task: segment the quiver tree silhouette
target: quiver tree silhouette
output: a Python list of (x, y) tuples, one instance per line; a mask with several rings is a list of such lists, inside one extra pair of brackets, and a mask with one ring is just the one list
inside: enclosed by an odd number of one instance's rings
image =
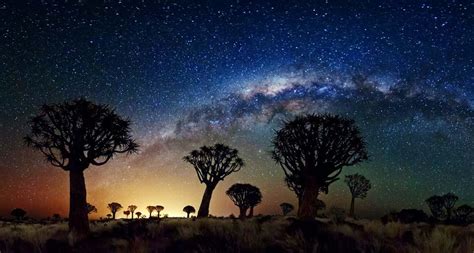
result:
[(280, 207), (282, 211), (282, 215), (285, 216), (289, 214), (290, 212), (294, 210), (294, 206), (292, 204), (288, 203), (284, 202), (286, 203), (282, 203), (281, 202)]
[(351, 175), (346, 175), (345, 178), (345, 182), (348, 186), (350, 190), (351, 196), (351, 202), (350, 206), (349, 217), (354, 217), (354, 203), (356, 198), (364, 199), (367, 195), (367, 192), (371, 189), (371, 185), (370, 180), (369, 180), (362, 175), (358, 174), (353, 174)]
[(14, 217), (15, 217), (16, 220), (21, 220), (25, 217), (26, 213), (26, 211), (20, 208), (16, 208), (12, 210), (10, 214)]
[(467, 223), (469, 219), (469, 218), (474, 212), (474, 208), (466, 204), (464, 204), (455, 209), (454, 214), (455, 214), (455, 218), (458, 222), (463, 223)]
[(436, 195), (434, 195), (425, 200), (430, 210), (433, 217), (439, 220), (444, 218), (446, 215), (445, 211), (444, 210), (444, 201), (443, 197)]
[(154, 206), (148, 206), (146, 207), (148, 212), (149, 212), (149, 218), (151, 219), (152, 218), (152, 214), (156, 209), (156, 207)]
[(113, 215), (112, 214), (108, 214), (106, 215), (108, 219), (111, 219)]
[(122, 118), (116, 114), (114, 110), (105, 105), (98, 105), (83, 99), (57, 104), (43, 105), (39, 114), (28, 121), (32, 131), (24, 138), (26, 144), (40, 151), (51, 165), (69, 172), (70, 188), (69, 227), (70, 231), (75, 233), (79, 236), (89, 232), (86, 196), (86, 189), (83, 171), (91, 165), (100, 166), (105, 164), (117, 154), (124, 153), (133, 153), (137, 151), (138, 146), (130, 135), (130, 121)]
[(137, 206), (135, 205), (129, 205), (128, 208), (129, 212), (130, 210), (131, 216), (132, 221), (134, 218), (134, 213), (137, 208)]
[(285, 174), (285, 181), (290, 189), (297, 195), (299, 203), (298, 216), (303, 219), (313, 219), (317, 211), (315, 205), (319, 192), (328, 192), (329, 185), (339, 179), (338, 176), (344, 167), (354, 165), (368, 159), (365, 143), (358, 128), (353, 120), (334, 115), (326, 114), (321, 115), (313, 114), (297, 116), (294, 120), (284, 122), (283, 128), (277, 131), (273, 140), (273, 148), (272, 157), (282, 168)]
[(255, 206), (261, 202), (262, 194), (261, 196), (260, 190), (256, 187), (252, 185), (248, 184), (242, 184), (238, 183), (231, 186), (226, 192), (226, 193), (233, 202), (239, 209), (239, 218), (244, 219), (246, 216), (247, 210), (253, 206)]
[(115, 219), (116, 213), (117, 212), (121, 209), (123, 208), (122, 205), (116, 202), (111, 202), (113, 203), (109, 203), (107, 207), (111, 212), (112, 214), (112, 218)]
[(129, 215), (130, 215), (130, 211), (129, 210), (125, 210), (124, 212), (123, 210), (123, 214), (126, 216), (127, 220)]
[(183, 212), (187, 213), (187, 218), (189, 218), (190, 214), (191, 213), (195, 213), (196, 211), (194, 207), (189, 205), (188, 205), (183, 208)]
[(458, 201), (459, 197), (452, 193), (448, 193), (442, 196), (443, 200), (443, 205), (446, 210), (446, 214), (447, 216), (446, 218), (449, 222), (452, 218), (452, 211), (454, 207), (456, 202)]
[(253, 217), (254, 213), (254, 207), (261, 203), (262, 197), (262, 195), (258, 187), (255, 187), (255, 188), (248, 197), (248, 202), (250, 207), (248, 216), (249, 218)]
[(157, 217), (160, 218), (160, 214), (162, 210), (163, 212), (164, 208), (164, 207), (160, 205), (156, 205), (158, 206), (155, 206), (155, 210), (157, 211)]
[(222, 144), (216, 144), (213, 146), (203, 146), (198, 150), (194, 150), (188, 155), (183, 158), (186, 161), (193, 165), (194, 168), (201, 183), (205, 183), (206, 187), (198, 212), (198, 217), (208, 217), (209, 213), (210, 200), (211, 200), (213, 191), (217, 185), (219, 181), (224, 180), (224, 178), (232, 173), (240, 170), (244, 164), (243, 160), (238, 155), (238, 150), (234, 149)]
[(139, 220), (142, 214), (141, 212), (136, 212), (137, 217)]

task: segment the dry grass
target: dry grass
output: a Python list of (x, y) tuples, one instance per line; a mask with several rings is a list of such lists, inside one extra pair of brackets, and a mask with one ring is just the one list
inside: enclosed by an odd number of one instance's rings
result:
[[(438, 225), (389, 223), (385, 225), (378, 221), (360, 220), (349, 220), (345, 223), (335, 224), (330, 222), (314, 224), (307, 228), (294, 220), (281, 217), (261, 217), (245, 221), (229, 219), (200, 219), (195, 221), (188, 219), (164, 219), (160, 222), (144, 220), (130, 224), (124, 221), (116, 221), (91, 225), (92, 235), (88, 241), (74, 246), (85, 251), (93, 250), (99, 252), (261, 252), (348, 252), (349, 247), (343, 248), (344, 243), (357, 252), (438, 253), (470, 253), (474, 251), (474, 225), (465, 227)], [(62, 242), (69, 248), (73, 241), (67, 238), (67, 223), (45, 225), (35, 224), (26, 224), (0, 223), (0, 252), (48, 252), (47, 241), (52, 238)], [(18, 242), (29, 245), (22, 248)]]

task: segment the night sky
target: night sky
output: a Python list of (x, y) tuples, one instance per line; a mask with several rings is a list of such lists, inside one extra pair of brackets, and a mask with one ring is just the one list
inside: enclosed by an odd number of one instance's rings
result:
[[(92, 166), (85, 172), (89, 201), (100, 210), (93, 217), (106, 216), (106, 203), (116, 201), (125, 206), (135, 203), (144, 214), (146, 205), (163, 205), (170, 216), (184, 216), (182, 209), (188, 203), (198, 208), (204, 189), (191, 166), (182, 160), (183, 156), (200, 145), (221, 142), (238, 149), (247, 166), (222, 181), (214, 192), (210, 212), (215, 215), (237, 214), (237, 209), (224, 192), (235, 182), (251, 183), (261, 188), (263, 199), (255, 213), (278, 214), (280, 202), (296, 203), (296, 196), (285, 187), (283, 170), (270, 158), (272, 131), (282, 126), (282, 120), (301, 113), (334, 113), (355, 119), (368, 144), (370, 160), (358, 166), (346, 168), (342, 174), (361, 173), (371, 180), (373, 186), (366, 199), (356, 201), (356, 212), (368, 217), (378, 217), (390, 211), (405, 208), (426, 208), (424, 200), (431, 195), (452, 192), (460, 197), (459, 203), (473, 204), (474, 200), (474, 12), (472, 3), (457, 1), (412, 2), (340, 1), (208, 1), (204, 2), (138, 1), (82, 1), (38, 1), (34, 4), (0, 3), (0, 216), (6, 216), (15, 207), (22, 207), (32, 216), (43, 217), (58, 213), (68, 215), (68, 173), (46, 163), (40, 154), (24, 146), (22, 139), (28, 132), (27, 120), (37, 113), (40, 105), (83, 97), (98, 103), (110, 104), (122, 115), (133, 120), (133, 135), (141, 146), (140, 154), (119, 157), (101, 168)], [(347, 186), (340, 180), (330, 186), (328, 195), (321, 196), (327, 205), (348, 208), (350, 196)]]

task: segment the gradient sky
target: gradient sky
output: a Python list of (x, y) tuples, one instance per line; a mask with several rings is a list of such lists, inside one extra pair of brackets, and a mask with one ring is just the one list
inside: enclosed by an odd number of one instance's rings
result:
[[(144, 213), (147, 205), (164, 205), (166, 214), (183, 217), (182, 207), (189, 204), (198, 208), (204, 188), (191, 166), (181, 160), (184, 155), (201, 145), (222, 142), (240, 150), (247, 166), (220, 183), (214, 192), (210, 212), (215, 215), (237, 214), (237, 209), (224, 192), (232, 183), (243, 182), (260, 186), (264, 200), (255, 213), (278, 213), (280, 202), (296, 202), (296, 196), (285, 187), (282, 170), (270, 158), (272, 130), (281, 127), (281, 121), (300, 113), (323, 112), (337, 113), (355, 119), (368, 143), (370, 161), (344, 170), (343, 174), (361, 173), (371, 180), (373, 187), (365, 200), (356, 200), (356, 210), (363, 216), (379, 216), (389, 211), (404, 208), (426, 208), (423, 200), (432, 195), (452, 192), (460, 196), (459, 203), (474, 204), (474, 50), (473, 46), (474, 6), (466, 1), (427, 2), (413, 1), (349, 1), (251, 1), (133, 1), (82, 1), (33, 1), (29, 4), (0, 3), (0, 216), (6, 216), (15, 207), (24, 208), (30, 216), (46, 217), (55, 213), (68, 214), (68, 174), (47, 164), (41, 156), (23, 145), (22, 138), (28, 131), (26, 120), (37, 113), (40, 105), (83, 97), (98, 103), (110, 104), (122, 115), (133, 120), (133, 134), (141, 146), (140, 154), (120, 157), (101, 167), (90, 167), (85, 173), (89, 201), (99, 209), (95, 217), (107, 215), (106, 204), (115, 200), (125, 206), (134, 204)], [(321, 196), (328, 206), (348, 207), (351, 197), (342, 179), (330, 186), (329, 194)]]

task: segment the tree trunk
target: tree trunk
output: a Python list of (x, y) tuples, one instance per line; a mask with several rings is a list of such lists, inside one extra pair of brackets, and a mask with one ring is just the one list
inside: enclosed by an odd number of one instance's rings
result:
[(245, 219), (247, 211), (247, 208), (243, 207), (239, 207), (239, 218), (241, 219)]
[(69, 220), (69, 230), (79, 236), (84, 236), (90, 231), (89, 226), (87, 210), (86, 191), (85, 181), (82, 169), (78, 168), (71, 168), (69, 175), (70, 177), (70, 197)]
[(134, 217), (134, 212), (131, 212), (131, 218), (133, 221)]
[(188, 211), (187, 216), (188, 219), (190, 214), (190, 213)]
[(298, 216), (300, 219), (307, 220), (311, 220), (315, 218), (317, 213), (317, 207), (315, 204), (315, 200), (316, 202), (319, 192), (319, 186), (316, 182), (316, 179), (312, 177), (307, 177), (305, 184), (305, 185), (299, 206), (298, 211)]
[(251, 206), (250, 209), (248, 216), (249, 218), (253, 217), (254, 211), (254, 206)]
[(116, 212), (112, 212), (112, 219), (116, 220), (115, 219), (116, 215)]
[(354, 215), (354, 205), (355, 199), (352, 195), (351, 201), (349, 215), (349, 217), (352, 217), (353, 219)]
[(198, 218), (208, 217), (209, 213), (210, 199), (211, 201), (212, 194), (215, 187), (214, 185), (206, 185), (206, 188), (201, 202), (200, 207), (198, 211)]

